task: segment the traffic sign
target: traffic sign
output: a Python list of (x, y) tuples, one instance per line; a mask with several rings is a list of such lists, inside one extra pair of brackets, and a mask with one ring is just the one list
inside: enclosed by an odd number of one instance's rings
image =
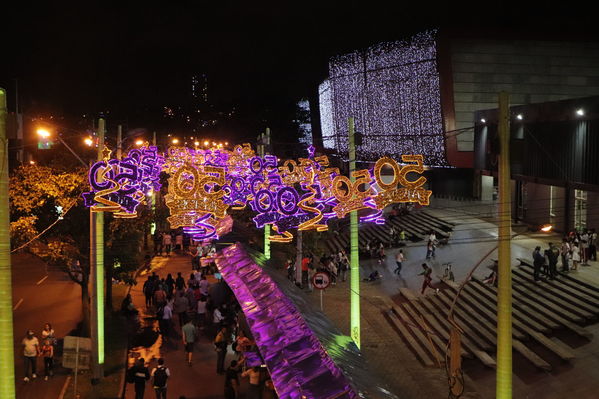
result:
[(313, 275), (312, 279), (312, 283), (314, 287), (314, 288), (322, 290), (326, 289), (330, 284), (331, 282), (330, 276), (328, 272), (318, 272)]

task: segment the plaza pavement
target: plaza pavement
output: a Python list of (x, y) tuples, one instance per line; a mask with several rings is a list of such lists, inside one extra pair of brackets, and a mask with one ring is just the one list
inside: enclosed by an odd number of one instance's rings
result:
[[(433, 268), (433, 285), (443, 288), (440, 278), (443, 274), (443, 263), (452, 261), (456, 282), (462, 282), (469, 272), (497, 243), (497, 226), (491, 222), (493, 215), (485, 220), (474, 216), (470, 207), (430, 208), (426, 212), (456, 224), (449, 245), (438, 247), (435, 259), (425, 261), (426, 249), (424, 242), (410, 243), (402, 249), (406, 257), (400, 277), (393, 274), (395, 267), (395, 255), (400, 248), (386, 250), (386, 258), (382, 265), (373, 259), (360, 259), (361, 277), (365, 278), (374, 270), (378, 270), (383, 276), (382, 280), (372, 283), (360, 282), (361, 306), (362, 350), (369, 364), (389, 385), (393, 392), (401, 393), (408, 398), (446, 398), (448, 393), (447, 382), (444, 369), (424, 367), (385, 319), (385, 301), (399, 301), (399, 287), (407, 287), (419, 294), (422, 282), (421, 263), (426, 262)], [(554, 399), (573, 397), (580, 399), (599, 399), (599, 344), (596, 338), (590, 341), (582, 341), (570, 336), (559, 335), (558, 338), (573, 348), (576, 358), (570, 363), (558, 363), (550, 373), (542, 372), (514, 354), (513, 398)], [(477, 360), (465, 359), (463, 365), (466, 377), (464, 398), (495, 398), (495, 370), (486, 368)], [(344, 334), (349, 334), (349, 319), (350, 287), (348, 282), (338, 282), (336, 287), (328, 288), (324, 294), (324, 312)], [(515, 258), (522, 257), (530, 260), (534, 247), (538, 245), (545, 249), (549, 242), (561, 243), (561, 235), (527, 232), (525, 227), (515, 225), (513, 233), (524, 232), (512, 240), (512, 268), (520, 264)], [(599, 262), (589, 262), (590, 266), (581, 266), (573, 275), (580, 279), (599, 286)], [(473, 274), (479, 277), (488, 276), (493, 259), (497, 259), (497, 250), (493, 250)], [(306, 293), (314, 307), (320, 307), (318, 292)], [(599, 324), (593, 324), (585, 328), (599, 338)], [(434, 294), (429, 290), (428, 295)]]

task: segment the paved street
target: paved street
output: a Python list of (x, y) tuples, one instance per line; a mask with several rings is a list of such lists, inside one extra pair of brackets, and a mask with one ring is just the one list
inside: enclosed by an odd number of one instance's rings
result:
[(36, 336), (40, 339), (44, 323), (48, 322), (52, 324), (58, 338), (62, 338), (75, 328), (81, 317), (80, 287), (72, 282), (65, 273), (57, 269), (49, 268), (46, 275), (46, 265), (36, 257), (26, 254), (12, 255), (13, 306), (14, 312), (15, 366), (17, 399), (56, 399), (60, 393), (69, 371), (60, 367), (60, 358), (55, 359), (55, 376), (48, 381), (43, 381), (43, 361), (40, 357), (37, 362), (38, 378), (28, 383), (23, 382), (24, 370), (21, 341), (28, 329), (32, 329), (36, 332)]
[[(174, 318), (175, 332), (171, 341), (160, 348), (156, 347), (143, 352), (147, 362), (149, 355), (156, 357), (149, 364), (150, 371), (157, 363), (156, 358), (164, 357), (166, 366), (171, 370), (171, 376), (168, 381), (168, 397), (177, 398), (181, 395), (185, 395), (186, 399), (200, 399), (223, 398), (224, 376), (216, 374), (216, 353), (212, 344), (213, 338), (202, 334), (199, 341), (195, 345), (192, 367), (187, 366), (184, 349), (181, 339), (181, 332), (176, 317)], [(166, 277), (169, 272), (175, 277), (179, 271), (187, 280), (191, 271), (190, 257), (183, 255), (174, 255), (169, 258), (163, 257), (154, 257), (151, 268), (161, 277)], [(132, 288), (131, 293), (135, 305), (143, 316), (153, 316), (152, 311), (148, 312), (145, 307), (145, 298), (142, 291), (143, 283), (147, 277), (141, 276), (137, 285)], [(125, 398), (131, 399), (135, 397), (133, 384), (127, 384)], [(231, 360), (235, 359), (234, 354), (229, 348), (229, 352), (226, 359), (225, 365), (229, 364)], [(146, 386), (146, 391), (151, 390), (151, 379)], [(154, 392), (148, 392), (145, 397), (154, 397)], [(242, 381), (242, 392), (245, 386)], [(214, 282), (210, 275), (209, 281)]]

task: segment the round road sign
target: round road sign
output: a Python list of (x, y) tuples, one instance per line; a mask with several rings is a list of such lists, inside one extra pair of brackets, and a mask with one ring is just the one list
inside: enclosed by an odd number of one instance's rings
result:
[(315, 289), (326, 289), (330, 284), (331, 280), (328, 272), (318, 272), (313, 275), (312, 279), (312, 283)]

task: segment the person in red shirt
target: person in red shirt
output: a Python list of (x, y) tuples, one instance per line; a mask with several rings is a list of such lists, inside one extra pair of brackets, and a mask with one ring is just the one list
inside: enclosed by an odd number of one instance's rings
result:
[(302, 272), (302, 288), (304, 288), (308, 283), (308, 275), (309, 271), (310, 259), (309, 257), (303, 257), (301, 266)]

